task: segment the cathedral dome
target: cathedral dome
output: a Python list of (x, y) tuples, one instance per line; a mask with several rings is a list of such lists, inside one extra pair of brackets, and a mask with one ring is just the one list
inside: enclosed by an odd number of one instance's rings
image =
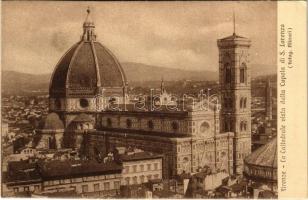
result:
[(245, 162), (248, 164), (252, 165), (256, 165), (260, 166), (265, 167), (277, 168), (277, 138), (274, 138), (268, 143), (262, 146), (255, 151), (251, 154), (245, 158)]
[(44, 130), (55, 130), (64, 129), (64, 127), (63, 123), (59, 117), (58, 114), (54, 113), (51, 113), (47, 115), (47, 117), (42, 120), (39, 125), (39, 129)]
[(104, 46), (100, 43), (96, 41), (96, 36), (94, 32), (95, 27), (93, 22), (90, 19), (90, 10), (88, 10), (88, 15), (86, 20), (83, 25), (84, 31), (80, 41), (71, 47), (60, 60), (56, 66), (51, 79), (49, 92), (51, 97), (56, 96), (75, 96), (79, 94), (84, 95), (96, 95), (98, 90), (100, 88), (108, 87), (106, 88), (114, 87), (118, 88), (125, 87), (126, 83), (126, 78), (123, 69), (115, 56)]
[(244, 159), (244, 174), (248, 177), (252, 179), (265, 180), (272, 182), (278, 181), (277, 180), (277, 138), (275, 137), (274, 139), (259, 148)]

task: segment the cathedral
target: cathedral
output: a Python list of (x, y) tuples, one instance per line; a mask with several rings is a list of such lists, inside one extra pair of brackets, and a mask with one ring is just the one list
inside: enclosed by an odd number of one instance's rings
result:
[[(62, 57), (56, 65), (50, 82), (49, 93), (49, 114), (37, 131), (41, 138), (36, 145), (40, 148), (51, 148), (55, 149), (72, 148), (77, 150), (88, 159), (95, 159), (98, 154), (106, 154), (116, 147), (131, 146), (155, 153), (163, 154), (163, 177), (167, 178), (183, 173), (194, 173), (206, 166), (214, 170), (223, 170), (231, 174), (242, 174), (243, 168), (243, 160), (251, 151), (251, 97), (249, 55), (250, 40), (234, 33), (230, 36), (217, 41), (219, 52), (219, 59), (220, 107), (207, 100), (199, 101), (194, 105), (186, 104), (180, 108), (172, 109), (166, 105), (161, 105), (158, 110), (146, 104), (139, 105), (130, 101), (127, 92), (128, 82), (120, 63), (110, 50), (99, 42), (95, 33), (95, 26), (88, 8), (86, 20), (83, 24), (83, 32), (79, 42), (73, 45)], [(167, 95), (162, 86), (162, 95)]]

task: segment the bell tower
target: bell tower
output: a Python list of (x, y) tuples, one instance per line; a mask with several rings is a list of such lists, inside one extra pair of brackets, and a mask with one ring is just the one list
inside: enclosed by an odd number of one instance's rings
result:
[(217, 43), (219, 50), (219, 79), (221, 95), (221, 101), (222, 105), (221, 112), (221, 132), (234, 132), (233, 155), (234, 164), (233, 165), (233, 172), (236, 174), (241, 174), (243, 170), (243, 160), (247, 155), (251, 153), (251, 82), (249, 60), (249, 50), (251, 43), (250, 39), (237, 35), (235, 32), (235, 21), (234, 24), (234, 31), (231, 36), (218, 40)]

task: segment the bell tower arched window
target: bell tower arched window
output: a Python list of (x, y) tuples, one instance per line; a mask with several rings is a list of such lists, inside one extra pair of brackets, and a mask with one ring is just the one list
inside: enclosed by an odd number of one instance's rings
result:
[(229, 132), (232, 131), (231, 120), (227, 118), (226, 120), (225, 118), (225, 124), (224, 122), (225, 128), (225, 132)]
[(245, 63), (242, 63), (240, 69), (240, 83), (245, 83), (246, 77), (246, 70), (247, 68)]
[(229, 64), (230, 63), (226, 63), (224, 66), (225, 70), (225, 83), (231, 83), (231, 68)]
[(246, 107), (247, 98), (244, 98), (243, 104), (243, 108), (247, 108)]
[(241, 98), (240, 101), (240, 108), (246, 108), (247, 104), (247, 98)]

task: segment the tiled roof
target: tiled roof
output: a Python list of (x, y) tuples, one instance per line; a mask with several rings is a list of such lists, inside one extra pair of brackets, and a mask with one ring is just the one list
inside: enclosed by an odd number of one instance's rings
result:
[(271, 191), (266, 190), (264, 191), (260, 191), (259, 196), (258, 194), (258, 198), (265, 199), (275, 199), (278, 197)]
[(168, 198), (172, 197), (178, 193), (172, 192), (174, 191), (164, 190), (159, 190), (157, 191), (153, 191), (153, 196), (156, 196), (160, 198)]
[(8, 171), (5, 178), (5, 182), (10, 185), (11, 184), (18, 184), (33, 182), (37, 182), (41, 180), (40, 174), (38, 169), (36, 163), (29, 163), (26, 161), (13, 161), (8, 164)]
[(65, 177), (80, 177), (90, 175), (110, 174), (113, 173), (121, 173), (122, 167), (122, 166), (114, 162), (100, 163), (94, 160), (78, 161), (68, 161), (70, 160), (63, 161), (53, 160), (55, 161), (43, 162), (39, 163), (41, 173), (43, 178), (46, 179), (51, 179)]
[(245, 163), (249, 164), (250, 165), (255, 165), (259, 166), (268, 167), (277, 168), (277, 139), (276, 137), (266, 144), (262, 146), (245, 158)]
[(230, 186), (231, 190), (236, 193), (238, 193), (246, 189), (247, 182), (243, 181), (239, 182), (241, 183), (236, 183)]
[(108, 134), (123, 134), (125, 138), (125, 136), (133, 135), (137, 134), (143, 136), (148, 136), (172, 138), (187, 138), (192, 136), (188, 134), (176, 133), (177, 134), (166, 132), (153, 131), (139, 130), (131, 129), (127, 129), (109, 128), (105, 127), (101, 130), (103, 131), (95, 131), (91, 133), (98, 134), (98, 135), (107, 133)]
[(241, 39), (248, 39), (246, 37), (240, 36), (236, 34), (233, 34), (233, 35), (220, 39), (223, 40), (228, 40)]
[(138, 153), (126, 154), (122, 154), (120, 155), (120, 159), (123, 161), (129, 161), (144, 160), (151, 159), (162, 158), (162, 155), (158, 154), (155, 154), (151, 152), (136, 152)]

